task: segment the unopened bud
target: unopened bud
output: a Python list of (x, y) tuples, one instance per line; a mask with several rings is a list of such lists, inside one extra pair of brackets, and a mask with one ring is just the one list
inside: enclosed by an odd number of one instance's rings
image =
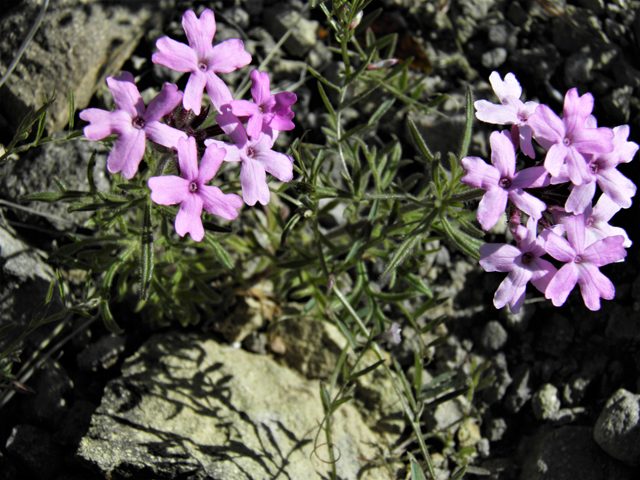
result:
[(396, 64), (399, 60), (396, 58), (389, 58), (391, 59), (382, 60), (371, 64), (366, 67), (366, 70), (375, 70), (384, 68), (388, 68)]
[(377, 341), (385, 340), (394, 342), (396, 344), (400, 344), (402, 339), (401, 336), (401, 331), (402, 329), (397, 322), (393, 322), (389, 330), (385, 332), (374, 337), (374, 340)]
[(360, 23), (363, 17), (363, 11), (360, 11), (354, 18), (350, 24), (349, 27), (350, 31), (351, 30), (355, 29)]

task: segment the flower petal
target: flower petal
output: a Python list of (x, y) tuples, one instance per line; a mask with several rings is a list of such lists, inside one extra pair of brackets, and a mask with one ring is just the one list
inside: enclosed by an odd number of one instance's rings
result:
[(182, 18), (182, 25), (190, 46), (195, 52), (198, 58), (203, 59), (207, 58), (210, 54), (212, 49), (212, 43), (216, 30), (216, 24), (214, 14), (210, 9), (205, 9), (201, 14), (199, 20), (193, 11), (189, 10), (185, 12)]
[(204, 230), (201, 217), (203, 206), (203, 200), (198, 194), (190, 194), (185, 196), (181, 203), (180, 208), (175, 220), (175, 231), (182, 237), (189, 232), (193, 240), (199, 242), (204, 238)]
[(183, 105), (185, 109), (193, 111), (195, 115), (199, 115), (201, 109), (203, 92), (207, 82), (207, 76), (199, 70), (190, 75), (189, 79), (186, 86), (183, 101)]
[(494, 227), (500, 218), (501, 214), (505, 212), (508, 197), (508, 193), (503, 188), (495, 188), (486, 192), (482, 199), (480, 201), (478, 206), (477, 215), (478, 220), (483, 230), (487, 231)]
[(477, 100), (474, 104), (476, 111), (476, 118), (482, 122), (500, 125), (504, 125), (517, 124), (519, 121), (517, 115), (517, 109), (510, 105), (497, 105), (484, 100)]
[(209, 144), (205, 150), (200, 162), (200, 166), (197, 179), (198, 185), (203, 185), (210, 181), (216, 174), (225, 158), (227, 151), (225, 148), (221, 148), (215, 144)]
[(240, 120), (229, 110), (228, 110), (220, 114), (215, 117), (218, 124), (236, 146), (242, 149), (245, 147), (248, 141), (245, 129)]
[(209, 59), (209, 65), (210, 69), (217, 73), (229, 73), (250, 63), (252, 59), (251, 55), (245, 50), (242, 40), (238, 39), (228, 39), (218, 44), (213, 47)]
[(82, 110), (79, 115), (82, 120), (90, 122), (90, 124), (84, 127), (83, 132), (86, 138), (92, 141), (101, 140), (112, 134), (122, 134), (134, 129), (131, 124), (132, 120), (131, 115), (125, 111), (121, 110), (117, 110), (110, 112), (95, 108)]
[(512, 183), (512, 188), (535, 188), (544, 187), (549, 185), (549, 179), (547, 170), (541, 166), (526, 168), (516, 173), (513, 178)]
[(520, 249), (512, 245), (506, 244), (499, 244), (485, 243), (478, 249), (481, 256), (479, 263), (486, 272), (509, 272), (516, 267), (515, 261), (522, 253)]
[(152, 63), (164, 66), (178, 72), (194, 72), (198, 71), (198, 60), (195, 51), (187, 45), (176, 41), (168, 37), (161, 37), (156, 42), (156, 47), (160, 50), (152, 55)]
[(511, 189), (508, 193), (508, 197), (515, 206), (523, 212), (537, 220), (541, 218), (543, 212), (547, 207), (545, 203), (539, 199), (521, 189)]
[(250, 75), (252, 82), (251, 93), (254, 101), (257, 105), (261, 105), (268, 101), (271, 97), (270, 88), (270, 80), (269, 75), (265, 72), (260, 72), (257, 70), (253, 70)]
[(156, 121), (147, 123), (143, 129), (147, 137), (154, 142), (160, 145), (177, 150), (177, 144), (180, 138), (187, 140), (187, 134), (180, 130), (178, 130), (158, 121)]
[(151, 190), (151, 200), (155, 203), (161, 205), (172, 205), (180, 203), (190, 194), (189, 189), (189, 181), (183, 178), (173, 175), (169, 175), (165, 176), (150, 177), (147, 184)]
[(584, 213), (585, 209), (590, 206), (596, 190), (596, 182), (592, 180), (592, 182), (580, 185), (575, 185), (572, 190), (566, 202), (565, 207), (566, 212), (577, 214)]
[(587, 93), (581, 96), (579, 96), (577, 88), (572, 88), (565, 94), (563, 113), (563, 120), (566, 127), (566, 132), (570, 133), (584, 128), (584, 124), (586, 120), (592, 113), (594, 104), (594, 99), (592, 93)]
[(626, 257), (627, 253), (623, 246), (625, 239), (622, 235), (617, 235), (604, 238), (588, 246), (581, 255), (582, 262), (594, 265), (595, 267), (599, 267), (622, 260)]
[(578, 281), (583, 299), (587, 308), (593, 311), (599, 310), (601, 306), (600, 301), (600, 297), (611, 301), (615, 296), (615, 288), (612, 282), (593, 265), (582, 265), (580, 269), (580, 276)]
[(549, 262), (543, 259), (538, 258), (533, 261), (531, 265), (533, 268), (533, 272), (530, 282), (542, 293), (544, 294), (550, 282), (557, 272), (557, 269)]
[(288, 155), (274, 151), (270, 149), (264, 149), (266, 150), (256, 151), (255, 160), (260, 162), (265, 170), (279, 180), (283, 182), (290, 182), (293, 177), (293, 165), (294, 161), (292, 157)]
[(553, 176), (557, 176), (560, 172), (561, 168), (564, 163), (568, 150), (564, 144), (560, 143), (557, 143), (552, 145), (548, 151), (544, 162), (544, 166), (547, 171)]
[(578, 273), (576, 264), (572, 262), (565, 264), (555, 275), (551, 280), (545, 292), (545, 296), (547, 299), (551, 299), (554, 306), (560, 306), (564, 304), (569, 294), (573, 289), (578, 281)]
[(206, 139), (204, 143), (208, 147), (212, 145), (216, 146), (217, 148), (224, 149), (226, 152), (224, 159), (225, 162), (238, 162), (242, 161), (243, 150), (239, 149), (236, 145), (228, 143), (223, 141), (212, 139)]
[(231, 108), (231, 112), (238, 117), (245, 117), (255, 115), (260, 115), (259, 107), (257, 104), (250, 102), (246, 100), (234, 100), (228, 103)]
[(528, 123), (533, 130), (536, 141), (539, 137), (553, 143), (557, 143), (561, 142), (565, 136), (565, 126), (562, 120), (546, 105), (540, 104), (529, 118)]
[(127, 112), (133, 117), (144, 115), (145, 111), (144, 103), (136, 85), (135, 84), (133, 75), (129, 72), (123, 71), (118, 77), (107, 77), (106, 81), (113, 97), (116, 105), (119, 109)]
[(567, 238), (569, 243), (578, 255), (582, 254), (584, 249), (585, 233), (585, 228), (584, 217), (581, 213), (577, 215), (573, 215), (568, 218), (565, 224), (566, 228)]
[(133, 178), (143, 157), (146, 148), (145, 133), (141, 130), (132, 129), (131, 131), (120, 135), (116, 141), (113, 148), (108, 157), (107, 162), (107, 168), (110, 173), (114, 174), (122, 171), (122, 175), (127, 179)]
[(176, 108), (182, 101), (183, 93), (179, 91), (177, 85), (165, 83), (162, 89), (150, 102), (145, 113), (144, 118), (146, 122), (159, 121), (164, 116), (168, 114)]
[(177, 144), (178, 158), (181, 176), (190, 182), (192, 182), (196, 180), (198, 176), (198, 157), (195, 137), (189, 137), (186, 139), (179, 139)]
[(238, 217), (238, 210), (242, 207), (243, 203), (242, 198), (235, 194), (223, 194), (219, 188), (214, 186), (203, 186), (198, 190), (203, 202), (204, 209), (213, 214), (228, 220), (232, 220)]
[(599, 172), (597, 176), (597, 181), (598, 185), (607, 196), (616, 204), (623, 208), (628, 208), (631, 206), (632, 202), (631, 198), (636, 195), (637, 187), (633, 182), (616, 169), (607, 169)]
[(573, 262), (576, 256), (576, 252), (566, 239), (552, 232), (547, 235), (545, 246), (547, 253), (557, 260), (563, 262)]
[(231, 92), (225, 82), (221, 79), (211, 70), (206, 72), (206, 84), (207, 92), (213, 105), (217, 111), (221, 112), (224, 105), (228, 105), (233, 99)]
[(247, 205), (252, 206), (258, 202), (266, 206), (270, 200), (270, 192), (266, 180), (266, 173), (262, 165), (258, 162), (251, 160), (244, 160), (241, 167), (240, 178), (242, 188), (243, 200)]
[(496, 95), (503, 104), (508, 97), (520, 98), (522, 93), (522, 89), (514, 74), (512, 73), (507, 73), (503, 81), (500, 75), (497, 71), (493, 71), (489, 77), (491, 85)]
[(466, 172), (465, 176), (462, 177), (460, 181), (468, 186), (488, 190), (497, 186), (500, 179), (500, 173), (497, 168), (486, 163), (485, 161), (478, 157), (466, 157), (461, 160), (461, 164)]
[(515, 151), (514, 146), (507, 131), (501, 132), (495, 131), (490, 135), (491, 155), (491, 162), (499, 171), (501, 177), (505, 177), (510, 179), (514, 176), (515, 170)]

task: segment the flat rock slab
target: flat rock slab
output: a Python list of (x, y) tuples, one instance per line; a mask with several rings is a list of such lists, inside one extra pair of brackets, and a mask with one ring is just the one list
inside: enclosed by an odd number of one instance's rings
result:
[[(273, 478), (292, 479), (329, 478), (330, 465), (314, 456), (314, 441), (323, 415), (318, 382), (308, 380), (264, 355), (257, 355), (223, 346), (204, 335), (169, 333), (154, 336), (133, 356), (124, 362), (121, 377), (108, 383), (101, 404), (92, 417), (92, 424), (86, 437), (81, 440), (77, 455), (108, 478), (188, 478), (229, 480)], [(367, 427), (355, 407), (348, 403), (341, 406), (333, 418), (332, 441), (339, 450), (337, 472), (340, 479), (388, 479), (388, 473), (360, 459), (374, 457), (385, 443)], [(329, 459), (325, 436), (318, 437), (316, 454), (323, 460)]]
[[(51, 131), (61, 130), (67, 123), (69, 110), (69, 88), (73, 88), (77, 110), (87, 106), (97, 87), (109, 75), (115, 75), (132, 53), (149, 26), (160, 26), (162, 11), (173, 3), (166, 0), (162, 2), (99, 2), (83, 0), (51, 0), (40, 27), (14, 70), (0, 90), (0, 110), (14, 128), (30, 108), (41, 106), (44, 97), (55, 93), (57, 100), (51, 109), (47, 124)], [(35, 23), (43, 2), (38, 0), (21, 1), (0, 20), (0, 76), (5, 73), (31, 28)]]

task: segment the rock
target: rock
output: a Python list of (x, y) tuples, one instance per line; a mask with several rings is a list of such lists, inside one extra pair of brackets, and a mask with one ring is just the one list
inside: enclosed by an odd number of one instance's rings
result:
[(250, 17), (248, 12), (240, 7), (236, 5), (226, 9), (222, 11), (222, 15), (229, 21), (234, 23), (238, 26), (243, 29), (247, 29), (250, 24)]
[(502, 439), (507, 429), (507, 424), (505, 420), (501, 418), (495, 418), (490, 421), (487, 426), (487, 436), (490, 441), (498, 441)]
[(72, 404), (63, 420), (61, 428), (55, 434), (53, 438), (55, 442), (65, 446), (77, 447), (80, 441), (86, 434), (91, 422), (91, 418), (97, 406), (88, 401), (80, 399), (76, 401)]
[(541, 82), (548, 82), (555, 73), (556, 69), (562, 62), (562, 57), (555, 46), (547, 42), (533, 45), (529, 48), (524, 48), (514, 51), (509, 57), (512, 64), (516, 71), (521, 71), (523, 75), (529, 75), (534, 81)]
[(556, 387), (550, 384), (544, 384), (534, 395), (532, 399), (532, 405), (534, 414), (538, 420), (545, 420), (555, 418), (560, 409), (561, 404), (557, 395), (558, 391)]
[(542, 427), (529, 444), (523, 449), (528, 452), (523, 464), (519, 480), (629, 480), (637, 478), (627, 467), (608, 457), (597, 445), (593, 440), (590, 427), (582, 426), (566, 426), (556, 429)]
[(114, 334), (103, 335), (97, 342), (89, 345), (81, 352), (76, 356), (78, 367), (81, 371), (96, 371), (100, 368), (105, 370), (116, 364), (125, 350), (125, 338)]
[(19, 480), (18, 471), (14, 464), (12, 463), (10, 459), (5, 456), (0, 451), (0, 480)]
[(603, 450), (613, 457), (631, 466), (640, 466), (640, 396), (620, 388), (607, 402), (596, 423), (594, 430), (594, 439)]
[(597, 15), (600, 15), (604, 13), (604, 0), (575, 0), (575, 3)]
[(507, 50), (501, 47), (497, 47), (482, 54), (481, 59), (482, 66), (488, 69), (496, 69), (505, 63), (507, 56)]
[(466, 397), (462, 395), (438, 405), (432, 411), (427, 404), (425, 411), (425, 421), (426, 425), (429, 430), (443, 430), (451, 428), (454, 433), (460, 425), (456, 423), (467, 414), (469, 406)]
[(27, 471), (34, 480), (52, 480), (62, 467), (62, 463), (61, 452), (59, 448), (52, 440), (48, 432), (27, 424), (22, 424), (14, 427), (6, 444), (6, 452), (20, 468)]
[(504, 396), (508, 388), (512, 384), (512, 379), (508, 371), (508, 366), (506, 358), (503, 353), (497, 353), (491, 360), (490, 370), (487, 375), (495, 376), (495, 381), (485, 388), (484, 392), (482, 392), (482, 399), (491, 405), (501, 400)]
[(506, 331), (499, 322), (495, 320), (490, 320), (485, 326), (480, 336), (480, 344), (487, 350), (492, 351), (496, 351), (502, 348), (506, 342), (508, 335)]
[(531, 397), (531, 388), (529, 384), (530, 380), (531, 370), (529, 366), (525, 365), (521, 365), (517, 368), (513, 378), (513, 382), (510, 389), (511, 392), (508, 394), (505, 402), (505, 406), (510, 412), (514, 413), (518, 412)]
[[(88, 191), (87, 166), (91, 154), (96, 150), (96, 164), (93, 177), (99, 190), (108, 191), (110, 187), (106, 168), (107, 150), (97, 142), (72, 141), (61, 143), (50, 143), (38, 148), (30, 150), (16, 162), (9, 162), (0, 169), (0, 196), (18, 203), (23, 195), (49, 191), (58, 192), (59, 190), (53, 179), (59, 180), (70, 190), (81, 190)], [(58, 230), (67, 230), (91, 217), (92, 212), (76, 212), (72, 214), (67, 213), (68, 203), (55, 203), (33, 202), (24, 206), (40, 216), (19, 211), (15, 212), (18, 218), (27, 223), (41, 222), (43, 217)]]
[[(141, 2), (87, 2), (80, 0), (52, 0), (46, 12), (42, 24), (14, 70), (0, 90), (0, 108), (14, 128), (31, 107), (40, 107), (43, 98), (55, 92), (57, 99), (50, 111), (47, 124), (50, 131), (58, 131), (65, 127), (68, 121), (69, 105), (68, 88), (73, 87), (76, 109), (82, 109), (86, 107), (98, 86), (102, 84), (107, 76), (115, 74), (131, 55), (148, 27), (161, 21), (163, 12), (175, 2), (171, 1), (156, 2), (152, 4)], [(5, 32), (0, 42), (0, 75), (5, 73), (41, 9), (41, 2), (37, 0), (25, 0), (0, 20), (0, 31)]]
[(24, 421), (49, 430), (54, 430), (59, 427), (68, 409), (66, 397), (73, 390), (73, 383), (62, 366), (57, 362), (48, 361), (34, 376), (29, 382), (29, 386), (34, 390), (36, 394), (25, 397), (20, 403)]
[(459, 430), (458, 428), (457, 436), (459, 445), (463, 447), (468, 446), (474, 446), (482, 439), (478, 425), (472, 419), (467, 419), (461, 423)]
[[(327, 476), (328, 465), (313, 458), (315, 433), (324, 415), (318, 393), (319, 385), (263, 356), (225, 347), (202, 335), (170, 333), (154, 336), (133, 356), (124, 362), (121, 377), (108, 382), (101, 404), (95, 413), (88, 433), (80, 443), (77, 456), (106, 476), (116, 477), (209, 478), (224, 480), (281, 476), (298, 479)], [(377, 449), (386, 443), (367, 427), (352, 403), (341, 405), (332, 418), (332, 441), (341, 454), (336, 466), (339, 478), (348, 479), (387, 479), (387, 471), (359, 459), (375, 457)], [(323, 459), (329, 459), (327, 450), (321, 447), (314, 452)]]
[(290, 5), (286, 3), (278, 3), (264, 11), (264, 24), (269, 32), (278, 40), (290, 29), (292, 29), (291, 34), (284, 43), (284, 47), (289, 53), (295, 57), (301, 58), (305, 56), (310, 49), (314, 47), (317, 42), (317, 31), (320, 24), (314, 20), (309, 20), (301, 16), (299, 12)]
[(338, 329), (327, 322), (303, 318), (297, 318), (275, 323), (269, 331), (270, 337), (280, 336), (287, 352), (277, 360), (311, 379), (328, 379), (333, 372), (342, 350), (346, 344), (346, 340)]
[(507, 10), (507, 17), (514, 25), (518, 26), (522, 26), (530, 20), (530, 18), (526, 10), (522, 7), (518, 1), (512, 1)]
[(633, 87), (627, 85), (615, 89), (602, 100), (602, 104), (604, 109), (616, 124), (624, 124), (629, 122), (631, 111), (631, 106), (630, 102), (633, 94)]

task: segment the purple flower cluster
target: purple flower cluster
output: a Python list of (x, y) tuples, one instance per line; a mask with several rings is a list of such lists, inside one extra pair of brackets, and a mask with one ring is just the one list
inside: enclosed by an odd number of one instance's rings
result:
[[(152, 201), (161, 205), (181, 204), (175, 222), (176, 232), (182, 237), (188, 232), (195, 241), (203, 240), (204, 232), (201, 216), (203, 209), (229, 220), (236, 219), (243, 202), (252, 206), (258, 202), (266, 206), (271, 199), (266, 177), (267, 172), (283, 182), (291, 182), (293, 175), (293, 157), (271, 150), (279, 132), (294, 129), (292, 106), (297, 100), (295, 93), (285, 92), (271, 95), (269, 74), (255, 70), (251, 73), (253, 102), (234, 100), (230, 90), (217, 74), (231, 72), (249, 64), (252, 59), (240, 39), (230, 39), (213, 46), (216, 24), (213, 11), (205, 9), (199, 19), (192, 10), (183, 15), (182, 23), (189, 45), (164, 37), (156, 40), (158, 51), (152, 55), (152, 62), (180, 72), (190, 73), (184, 94), (174, 85), (167, 83), (146, 108), (131, 73), (125, 71), (116, 77), (107, 77), (107, 83), (113, 96), (117, 109), (111, 112), (93, 108), (82, 110), (80, 118), (90, 123), (83, 130), (88, 140), (97, 141), (114, 134), (118, 136), (107, 160), (107, 169), (113, 174), (120, 172), (127, 179), (133, 178), (145, 153), (147, 139), (177, 152), (180, 176), (170, 175), (151, 177), (148, 181)], [(200, 124), (208, 110), (201, 112), (204, 89), (219, 114), (215, 117), (219, 128), (230, 138), (232, 143), (211, 139), (205, 139), (206, 148), (198, 166), (198, 152), (196, 138), (160, 120), (172, 118), (174, 110), (182, 105), (183, 110), (192, 111)], [(223, 194), (218, 187), (208, 185), (223, 162), (241, 162), (240, 179), (243, 197), (233, 194)]]
[[(526, 286), (529, 281), (556, 306), (562, 305), (577, 283), (587, 307), (592, 310), (600, 309), (600, 299), (613, 299), (616, 292), (612, 282), (599, 271), (599, 267), (624, 260), (631, 242), (624, 229), (607, 224), (620, 208), (629, 208), (636, 191), (634, 183), (619, 172), (616, 167), (633, 159), (639, 147), (636, 143), (628, 141), (629, 127), (625, 125), (612, 128), (598, 127), (592, 112), (595, 101), (590, 93), (579, 96), (576, 88), (569, 90), (565, 97), (562, 118), (558, 117), (548, 106), (520, 100), (522, 90), (515, 76), (510, 72), (503, 80), (496, 71), (490, 75), (491, 86), (502, 104), (493, 104), (484, 100), (475, 101), (476, 115), (480, 121), (501, 125), (511, 125), (510, 131), (493, 132), (490, 139), (492, 165), (477, 157), (465, 157), (461, 162), (466, 173), (461, 182), (486, 191), (479, 204), (477, 215), (483, 230), (489, 230), (494, 226), (503, 212), (507, 212), (509, 227), (517, 246), (506, 244), (485, 244), (480, 249), (480, 264), (487, 272), (504, 272), (508, 274), (495, 293), (494, 306), (501, 308), (508, 304), (512, 312), (517, 313), (524, 303)], [(516, 171), (516, 155), (518, 150), (534, 160), (533, 139), (547, 152), (542, 164)], [(569, 192), (563, 206), (547, 205), (542, 199), (565, 183)], [(559, 269), (542, 256), (548, 255), (562, 264)], [(598, 186), (601, 193), (596, 204), (592, 204)]]

